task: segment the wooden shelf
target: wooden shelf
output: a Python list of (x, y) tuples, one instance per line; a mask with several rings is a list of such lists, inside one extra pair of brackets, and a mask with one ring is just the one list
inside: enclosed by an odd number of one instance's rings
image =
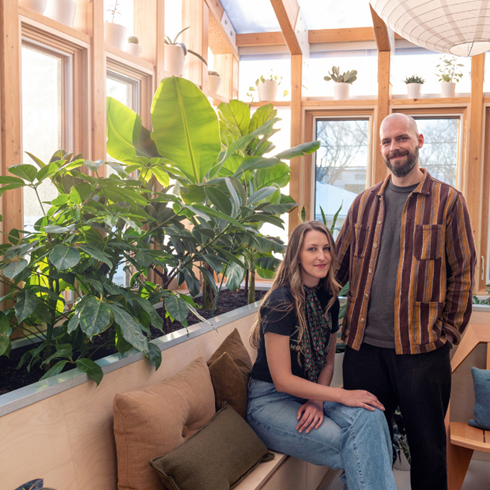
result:
[(272, 103), (275, 107), (279, 107), (284, 106), (282, 107), (287, 107), (291, 105), (291, 101), (257, 101), (252, 103), (252, 107), (260, 107)]
[(421, 105), (432, 105), (430, 106), (439, 105), (468, 105), (470, 102), (470, 97), (462, 97), (446, 98), (438, 97), (436, 98), (431, 98), (409, 99), (391, 99), (390, 104), (394, 106)]
[(322, 99), (307, 99), (302, 102), (303, 107), (315, 108), (324, 107), (336, 107), (334, 108), (343, 107), (375, 107), (377, 102), (376, 99), (352, 99), (344, 100)]
[(141, 58), (132, 55), (111, 45), (105, 44), (104, 49), (108, 57), (129, 65), (136, 69), (140, 69), (145, 72), (149, 74), (153, 74), (155, 70), (155, 66), (150, 62)]

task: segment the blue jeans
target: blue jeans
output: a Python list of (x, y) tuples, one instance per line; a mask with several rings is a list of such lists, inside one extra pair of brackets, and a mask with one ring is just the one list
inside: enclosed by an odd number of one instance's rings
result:
[(326, 465), (334, 469), (344, 469), (346, 482), (349, 490), (397, 490), (392, 471), (392, 445), (386, 421), (382, 412), (377, 409), (373, 412), (366, 409), (349, 407), (335, 402), (325, 402), (323, 406), (325, 417), (320, 429), (313, 429), (308, 435), (304, 430), (301, 434), (296, 430), (298, 409), (306, 400), (284, 393), (279, 392), (275, 389), (274, 384), (256, 380), (252, 378), (249, 385), (247, 421), (268, 448), (317, 465)]

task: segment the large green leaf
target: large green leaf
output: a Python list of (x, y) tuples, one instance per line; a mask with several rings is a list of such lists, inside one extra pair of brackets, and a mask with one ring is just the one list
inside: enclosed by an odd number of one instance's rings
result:
[(250, 122), (249, 129), (249, 133), (253, 132), (267, 122), (273, 119), (277, 116), (277, 110), (274, 109), (273, 104), (266, 104), (266, 105), (259, 107), (254, 113)]
[(270, 168), (264, 169), (260, 169), (256, 171), (253, 180), (253, 187), (255, 191), (263, 187), (269, 186), (275, 184), (282, 188), (286, 186), (289, 182), (290, 176), (290, 166), (282, 162)]
[(38, 303), (38, 299), (36, 295), (32, 290), (27, 289), (22, 291), (18, 294), (17, 299), (15, 305), (15, 312), (19, 323), (30, 316), (36, 308)]
[(163, 320), (153, 305), (145, 298), (138, 296), (134, 298), (146, 312), (147, 312), (151, 319), (152, 326), (162, 331), (163, 325)]
[(8, 278), (12, 279), (23, 271), (28, 265), (28, 264), (27, 260), (23, 259), (16, 261), (9, 264), (4, 268), (3, 272), (4, 276), (8, 277)]
[(115, 322), (119, 325), (122, 334), (125, 340), (131, 344), (137, 350), (146, 354), (148, 353), (148, 343), (146, 338), (142, 332), (142, 325), (135, 319), (123, 308), (115, 304), (110, 304), (108, 305), (114, 316)]
[(162, 357), (160, 348), (156, 345), (150, 341), (149, 346), (149, 352), (148, 356), (150, 361), (155, 368), (157, 370), (160, 366), (162, 361)]
[(37, 174), (37, 169), (33, 165), (27, 164), (18, 164), (20, 165), (15, 165), (8, 168), (9, 172), (19, 177), (32, 183), (35, 179)]
[(179, 298), (172, 293), (164, 298), (164, 302), (166, 310), (171, 316), (171, 317), (180, 322), (184, 321), (187, 317), (189, 311), (188, 304), (183, 300)]
[(10, 347), (10, 334), (11, 332), (10, 323), (6, 315), (2, 312), (0, 312), (0, 356), (4, 355)]
[(0, 176), (0, 184), (19, 184), (23, 186), (24, 185), (24, 181), (21, 179), (17, 177), (7, 176)]
[(83, 305), (78, 313), (80, 326), (81, 329), (91, 341), (93, 336), (101, 334), (107, 327), (110, 323), (111, 319), (110, 311), (107, 304), (94, 297), (90, 297)]
[(68, 247), (60, 244), (55, 246), (49, 255), (49, 258), (52, 264), (60, 271), (68, 269), (73, 267), (79, 263), (80, 259), (80, 253), (76, 248), (72, 247)]
[(108, 255), (104, 252), (90, 245), (79, 245), (79, 248), (85, 252), (90, 256), (108, 265), (111, 270), (114, 266), (111, 260), (110, 261), (110, 256)]
[(318, 140), (306, 143), (294, 147), (284, 151), (276, 155), (275, 158), (281, 159), (291, 159), (297, 157), (302, 156), (313, 153), (319, 149), (321, 142)]
[(250, 107), (245, 103), (235, 99), (227, 103), (223, 103), (218, 106), (218, 110), (221, 123), (221, 131), (222, 135), (227, 133), (227, 141), (229, 143), (247, 134), (250, 121)]
[(40, 380), (44, 380), (56, 375), (60, 374), (64, 367), (69, 361), (67, 360), (62, 360), (58, 362), (45, 373), (40, 379)]
[(226, 273), (227, 280), (226, 283), (227, 288), (231, 290), (235, 290), (239, 288), (242, 282), (244, 277), (245, 271), (244, 267), (238, 265), (234, 262), (228, 266)]
[(216, 114), (206, 97), (196, 85), (186, 79), (174, 77), (170, 77), (162, 80), (153, 100), (151, 112), (153, 131), (151, 135), (160, 155), (174, 162), (175, 166), (193, 183), (201, 183), (220, 153), (221, 146), (218, 121)]
[(76, 360), (76, 364), (77, 368), (86, 373), (89, 377), (91, 379), (96, 382), (97, 386), (99, 385), (103, 377), (103, 372), (101, 367), (92, 360), (85, 358)]
[(249, 198), (246, 205), (250, 206), (264, 199), (265, 199), (272, 194), (277, 191), (277, 187), (273, 186), (268, 186), (270, 187), (264, 187), (253, 193)]
[(206, 195), (214, 206), (220, 211), (230, 216), (232, 211), (232, 206), (229, 197), (217, 188), (209, 187), (204, 188)]

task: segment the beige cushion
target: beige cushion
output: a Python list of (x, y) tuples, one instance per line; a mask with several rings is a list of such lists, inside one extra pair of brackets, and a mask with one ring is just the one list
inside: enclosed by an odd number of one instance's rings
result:
[(215, 413), (215, 401), (209, 371), (203, 358), (198, 358), (177, 374), (161, 382), (137, 391), (116, 394), (113, 405), (114, 419), (114, 430), (117, 454), (118, 478), (118, 490), (162, 490), (162, 484), (158, 477), (148, 464), (149, 460), (168, 453), (181, 445), (210, 421)]

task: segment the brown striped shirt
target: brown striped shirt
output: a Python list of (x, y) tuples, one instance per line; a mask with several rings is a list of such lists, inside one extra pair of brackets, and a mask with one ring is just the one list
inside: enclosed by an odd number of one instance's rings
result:
[[(471, 315), (476, 254), (469, 215), (463, 195), (451, 186), (432, 178), (426, 170), (422, 169), (424, 178), (408, 198), (402, 214), (400, 253), (396, 282), (394, 328), (397, 354), (412, 354), (428, 352), (441, 347), (447, 340), (458, 343)], [(336, 279), (343, 285), (349, 280), (349, 290), (343, 325), (343, 340), (352, 348), (358, 351), (363, 340), (371, 288), (379, 252), (385, 212), (384, 191), (389, 181), (389, 175), (384, 181), (358, 195), (349, 211), (336, 243), (339, 263)]]

